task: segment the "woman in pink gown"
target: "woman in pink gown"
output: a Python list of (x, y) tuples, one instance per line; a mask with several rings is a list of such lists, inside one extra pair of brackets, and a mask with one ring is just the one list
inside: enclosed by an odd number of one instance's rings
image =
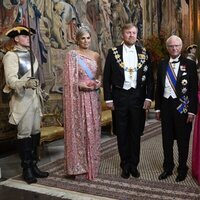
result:
[(192, 175), (197, 181), (200, 186), (200, 82), (199, 80), (198, 95), (198, 101), (199, 103), (198, 108), (198, 112), (195, 119), (194, 130), (193, 136), (193, 140), (192, 157)]
[(65, 130), (64, 134), (65, 148), (65, 168), (67, 176), (86, 178), (90, 180), (94, 179), (98, 173), (100, 158), (100, 137), (101, 133), (100, 122), (100, 103), (98, 90), (101, 85), (101, 75), (99, 54), (88, 49), (91, 41), (91, 31), (86, 27), (82, 27), (77, 30), (76, 37), (78, 46), (78, 50), (72, 50), (67, 53), (63, 71), (64, 92), (63, 95), (64, 119), (64, 124)]

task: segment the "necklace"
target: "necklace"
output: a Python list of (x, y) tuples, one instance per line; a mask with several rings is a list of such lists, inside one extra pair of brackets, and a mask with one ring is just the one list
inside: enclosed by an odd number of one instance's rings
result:
[(124, 71), (128, 72), (131, 80), (132, 78), (133, 80), (133, 72), (137, 71), (137, 68), (129, 67), (125, 66), (123, 60), (122, 62), (121, 57), (117, 50), (118, 49), (114, 47), (113, 49), (112, 47), (113, 53), (117, 62), (120, 66), (120, 67), (124, 69)]
[(131, 78), (132, 78), (133, 72), (137, 71), (138, 70), (144, 66), (143, 71), (144, 73), (148, 70), (148, 66), (146, 65), (145, 67), (144, 64), (147, 59), (148, 61), (148, 56), (146, 52), (146, 49), (144, 48), (142, 48), (142, 52), (140, 53), (138, 53), (138, 63), (136, 68), (130, 67), (126, 67), (123, 62), (119, 53), (116, 47), (113, 47), (112, 49), (114, 57), (115, 57), (116, 61), (119, 65), (122, 68), (129, 73)]

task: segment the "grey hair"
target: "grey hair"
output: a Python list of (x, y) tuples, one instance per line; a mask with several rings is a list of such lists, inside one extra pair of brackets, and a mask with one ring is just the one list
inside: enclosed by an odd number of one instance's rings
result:
[(88, 26), (81, 26), (81, 27), (77, 29), (76, 34), (76, 41), (78, 42), (81, 37), (86, 33), (88, 33), (91, 37), (91, 31)]
[(182, 39), (176, 35), (171, 35), (166, 41), (166, 45), (167, 47), (171, 39), (175, 39), (179, 41), (182, 47), (183, 44)]

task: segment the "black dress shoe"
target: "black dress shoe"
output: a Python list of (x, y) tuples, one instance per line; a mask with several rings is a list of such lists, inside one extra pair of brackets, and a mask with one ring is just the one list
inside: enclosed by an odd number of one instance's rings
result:
[(127, 179), (130, 177), (130, 173), (127, 169), (123, 169), (121, 175), (122, 178)]
[(172, 175), (172, 172), (167, 172), (165, 171), (161, 173), (158, 178), (160, 180), (166, 179), (167, 177)]
[(187, 173), (179, 173), (176, 178), (176, 182), (180, 182), (184, 180), (185, 180), (186, 176), (187, 178)]
[(136, 169), (131, 169), (130, 173), (133, 177), (137, 178), (140, 177), (140, 174), (138, 170)]

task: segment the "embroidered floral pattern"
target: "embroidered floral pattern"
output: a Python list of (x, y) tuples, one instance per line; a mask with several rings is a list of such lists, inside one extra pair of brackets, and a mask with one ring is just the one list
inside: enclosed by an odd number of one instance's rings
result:
[(95, 91), (86, 92), (79, 90), (78, 85), (82, 83), (86, 84), (91, 81), (87, 74), (85, 72), (80, 66), (77, 60), (76, 56), (80, 56), (84, 61), (94, 76), (96, 76), (98, 72), (98, 67), (96, 61), (85, 56), (77, 55), (77, 52), (73, 50), (67, 54), (63, 72), (64, 88), (63, 99), (64, 113), (65, 139), (65, 147), (64, 151), (65, 159), (65, 173), (68, 175), (84, 176), (81, 174), (85, 174), (88, 179), (91, 180), (97, 176), (100, 162), (100, 144), (101, 130), (100, 121), (101, 105), (99, 99), (99, 94)]

